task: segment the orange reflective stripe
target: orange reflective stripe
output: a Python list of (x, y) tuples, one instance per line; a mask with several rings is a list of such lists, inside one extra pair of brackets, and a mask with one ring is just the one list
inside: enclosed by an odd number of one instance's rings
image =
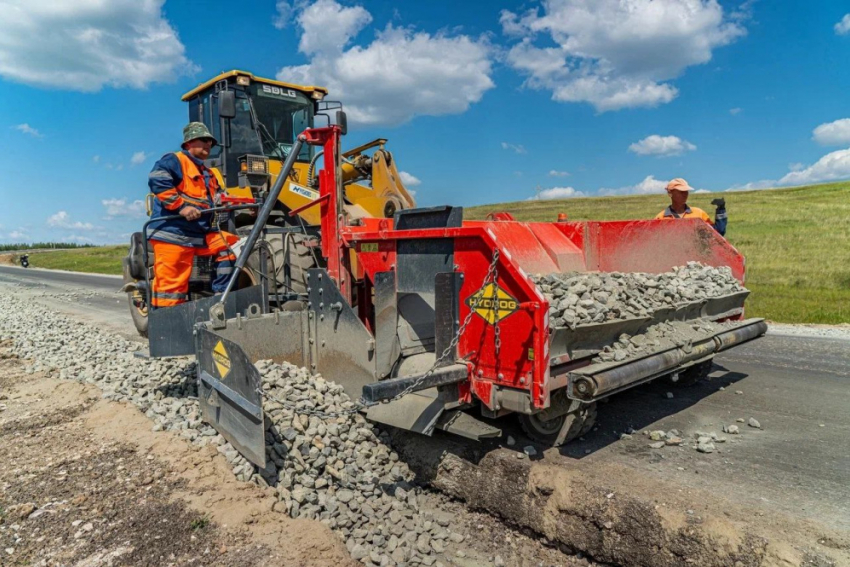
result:
[(190, 205), (202, 208), (209, 208), (209, 202), (205, 200), (195, 199), (187, 195), (183, 195), (184, 202)]

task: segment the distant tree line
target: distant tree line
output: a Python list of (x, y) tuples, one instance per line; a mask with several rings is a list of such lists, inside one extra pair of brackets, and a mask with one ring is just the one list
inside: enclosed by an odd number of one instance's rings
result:
[(7, 244), (0, 244), (0, 251), (24, 250), (33, 249), (63, 249), (84, 248), (95, 247), (91, 244), (63, 243), (65, 242), (37, 242), (30, 244), (23, 243)]

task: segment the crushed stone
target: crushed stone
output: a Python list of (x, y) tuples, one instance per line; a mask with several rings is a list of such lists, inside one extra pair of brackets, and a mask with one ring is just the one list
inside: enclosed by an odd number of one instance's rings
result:
[(697, 262), (689, 263), (662, 274), (607, 272), (576, 272), (561, 274), (533, 275), (532, 279), (550, 304), (549, 314), (552, 327), (567, 327), (574, 330), (579, 326), (609, 321), (648, 317), (659, 310), (714, 297), (726, 295), (746, 290), (733, 275), (729, 267), (710, 267)]

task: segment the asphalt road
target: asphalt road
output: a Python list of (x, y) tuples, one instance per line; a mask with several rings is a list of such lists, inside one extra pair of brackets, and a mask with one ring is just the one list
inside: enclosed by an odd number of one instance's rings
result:
[[(711, 379), (692, 387), (678, 388), (659, 382), (633, 389), (615, 397), (599, 408), (598, 430), (584, 440), (567, 445), (559, 452), (549, 451), (546, 458), (552, 462), (588, 458), (603, 463), (609, 461), (624, 464), (659, 481), (662, 490), (695, 488), (760, 509), (776, 510), (800, 519), (816, 521), (846, 533), (850, 531), (850, 340), (793, 337), (768, 335), (717, 356)], [(716, 433), (728, 441), (716, 444), (717, 454), (702, 454), (692, 448), (667, 447), (657, 450), (649, 448), (650, 439), (640, 432), (675, 429), (691, 439), (696, 432)], [(742, 433), (734, 436), (722, 433), (722, 425), (737, 425)], [(736, 421), (753, 417), (762, 425), (761, 430)], [(632, 428), (638, 431), (629, 439), (620, 439), (620, 434)]]
[(8, 283), (16, 285), (35, 301), (39, 301), (57, 309), (74, 315), (80, 319), (100, 325), (104, 325), (128, 338), (142, 340), (136, 333), (130, 315), (126, 294), (118, 291), (123, 284), (122, 277), (28, 268), (0, 264), (0, 283)]
[[(753, 506), (754, 514), (772, 510), (800, 519), (814, 521), (846, 534), (850, 534), (850, 340), (769, 335), (717, 356), (710, 380), (689, 388), (678, 388), (659, 383), (642, 386), (615, 397), (600, 407), (597, 431), (559, 450), (546, 450), (544, 458), (550, 462), (585, 460), (624, 464), (642, 476), (657, 481), (660, 491), (698, 489)], [(2, 266), (0, 270), (0, 282), (15, 283), (32, 294), (33, 299), (132, 336), (132, 324), (118, 278)], [(649, 449), (649, 440), (640, 431), (676, 429), (688, 436), (697, 431), (715, 432), (729, 439), (713, 454), (701, 454), (691, 448), (667, 447), (659, 450)], [(755, 417), (763, 427), (757, 430), (735, 421)], [(741, 435), (723, 435), (722, 425), (739, 425)], [(632, 428), (638, 431), (629, 439), (620, 439), (620, 434)], [(521, 436), (517, 428), (506, 427), (511, 434)]]

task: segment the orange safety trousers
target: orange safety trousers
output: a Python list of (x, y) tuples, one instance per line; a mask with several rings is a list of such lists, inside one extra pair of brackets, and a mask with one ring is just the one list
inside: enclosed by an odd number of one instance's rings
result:
[(189, 281), (195, 256), (216, 256), (216, 276), (213, 286), (213, 291), (222, 292), (233, 270), (233, 262), (237, 259), (228, 248), (239, 240), (236, 235), (222, 231), (205, 234), (205, 247), (182, 246), (174, 243), (151, 240), (154, 254), (154, 278), (152, 284), (152, 306), (156, 308), (175, 306), (188, 300)]

